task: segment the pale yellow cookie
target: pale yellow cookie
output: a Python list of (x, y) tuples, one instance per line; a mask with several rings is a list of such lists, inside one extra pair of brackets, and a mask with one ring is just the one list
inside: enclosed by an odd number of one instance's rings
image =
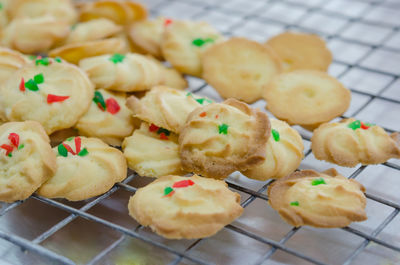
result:
[(148, 226), (156, 233), (166, 238), (173, 239), (180, 239), (184, 238), (188, 239), (209, 237), (215, 234), (226, 225), (232, 222), (242, 214), (243, 209), (240, 205), (240, 195), (229, 190), (226, 183), (218, 180), (203, 178), (196, 175), (189, 178), (185, 177), (171, 175), (162, 177), (143, 188), (138, 189), (133, 197), (131, 197), (128, 204), (129, 214), (143, 226)]
[(39, 195), (50, 198), (64, 198), (73, 201), (85, 200), (102, 194), (108, 191), (116, 182), (120, 182), (127, 177), (127, 168), (126, 161), (121, 151), (108, 145), (96, 138), (75, 137), (66, 140), (58, 146), (53, 148), (53, 153), (57, 155), (57, 163), (58, 169), (54, 176), (44, 183), (38, 191)]
[(287, 122), (292, 125), (300, 125), (311, 131), (321, 124), (329, 121), (341, 115), (348, 109), (351, 99), (351, 92), (347, 89), (336, 79), (330, 76), (324, 72), (311, 70), (298, 70), (291, 72), (282, 74), (273, 79), (264, 92), (264, 97), (267, 102), (266, 108), (276, 117)]
[(241, 172), (246, 176), (250, 178), (262, 181), (272, 178), (281, 178), (288, 175), (296, 170), (300, 164), (303, 157), (303, 153), (304, 147), (302, 139), (299, 133), (285, 122), (271, 118), (271, 136), (266, 145), (266, 159), (262, 164)]
[(49, 138), (43, 128), (38, 122), (32, 121), (24, 122), (9, 122), (0, 126), (0, 168), (1, 172), (0, 179), (0, 200), (9, 203), (19, 200), (23, 200), (27, 198), (46, 181), (54, 175), (57, 168), (56, 161), (56, 157), (51, 148)]
[(178, 150), (178, 140), (177, 135), (157, 126), (143, 122), (141, 125), (140, 129), (134, 131), (132, 136), (125, 138), (122, 146), (124, 154), (127, 160), (129, 168), (137, 172), (139, 175), (144, 176), (157, 178), (163, 176), (173, 174), (184, 174), (182, 168)]
[(34, 120), (40, 122), (43, 126), (48, 134), (58, 130), (72, 127), (78, 120), (88, 109), (93, 96), (93, 86), (84, 72), (77, 67), (68, 63), (47, 58), (43, 58), (27, 64), (12, 74), (8, 80), (0, 87), (0, 116), (7, 120), (14, 121)]
[(1, 4), (0, 13), (0, 30), (2, 30), (9, 22), (8, 12), (9, 4), (12, 0), (0, 0), (0, 6)]
[(265, 161), (266, 155), (266, 145), (271, 133), (270, 123), (267, 114), (256, 109), (252, 109), (246, 104), (235, 99), (229, 99), (221, 103), (215, 103), (203, 107), (199, 107), (189, 114), (184, 127), (181, 130), (179, 138), (179, 146), (182, 163), (184, 170), (209, 177), (220, 178), (225, 178), (230, 174), (237, 170), (246, 170), (260, 164)]
[(90, 57), (98, 56), (106, 54), (121, 53), (121, 54), (125, 53), (129, 51), (129, 47), (127, 46), (126, 41), (120, 38), (110, 38), (108, 39), (104, 39), (79, 43), (74, 43), (65, 45), (52, 50), (49, 52), (49, 56), (54, 57), (60, 57), (69, 62), (74, 64), (78, 64), (80, 60)]
[(71, 24), (76, 22), (78, 15), (76, 10), (74, 7), (72, 0), (15, 0), (11, 0), (8, 6), (8, 12), (12, 19), (19, 18), (37, 18), (45, 16), (50, 15), (60, 20), (64, 20)]
[(132, 113), (126, 106), (126, 94), (107, 91), (102, 89), (100, 89), (95, 91), (94, 97), (89, 109), (79, 120), (75, 127), (79, 130), (80, 135), (91, 137), (96, 137), (104, 141), (105, 143), (116, 146), (120, 146), (124, 138), (131, 135), (134, 128)]
[(298, 227), (304, 225), (306, 225), (323, 228), (329, 228), (344, 227), (355, 221), (363, 221), (367, 219), (365, 209), (366, 205), (365, 188), (359, 183), (352, 179), (350, 180), (337, 173), (335, 169), (331, 169), (321, 173), (311, 170), (304, 170), (295, 172), (288, 176), (277, 180), (268, 189), (269, 204), (280, 214), (281, 218), (291, 225)]
[(47, 15), (47, 16), (32, 18), (18, 18), (11, 21), (1, 33), (1, 45), (17, 50), (21, 52), (30, 54), (37, 53), (45, 53), (56, 44), (66, 38), (70, 32), (70, 26), (67, 21), (57, 19), (52, 16)]
[(326, 45), (325, 41), (316, 35), (312, 34), (287, 32), (280, 34), (273, 37), (266, 42), (266, 45), (272, 48), (276, 52), (283, 62), (284, 70), (289, 71), (304, 69), (327, 71), (332, 61), (332, 54)]
[(148, 56), (148, 58), (155, 62), (158, 66), (161, 72), (162, 80), (161, 80), (159, 85), (161, 85), (177, 89), (182, 90), (188, 87), (188, 83), (186, 79), (182, 76), (182, 74), (175, 69), (174, 68), (165, 66), (164, 64), (153, 57), (152, 56)]
[(68, 37), (63, 44), (80, 43), (104, 39), (105, 38), (111, 37), (121, 32), (122, 32), (123, 28), (112, 21), (104, 18), (101, 18), (83, 22), (78, 23), (71, 28), (71, 32)]
[(204, 53), (202, 58), (203, 72), (203, 77), (210, 85), (214, 87), (223, 98), (228, 98), (232, 97), (250, 103), (262, 98), (262, 93), (265, 88), (272, 79), (281, 72), (281, 64), (278, 58), (271, 49), (257, 42), (241, 38), (233, 38), (229, 40), (213, 46)]
[(99, 88), (107, 89), (111, 90), (129, 92), (148, 90), (154, 86), (160, 84), (162, 79), (162, 74), (159, 66), (144, 55), (136, 54), (128, 54), (124, 55), (120, 54), (108, 54), (84, 59), (79, 62), (79, 67), (86, 72), (93, 83)]
[(183, 21), (175, 21), (165, 28), (165, 32), (162, 40), (161, 47), (164, 57), (174, 68), (183, 73), (195, 76), (201, 77), (202, 73), (201, 56), (206, 50), (214, 44), (223, 40), (221, 34), (207, 23), (205, 22)]
[(0, 84), (3, 84), (15, 71), (19, 69), (27, 63), (29, 62), (22, 54), (16, 51), (7, 48), (1, 47), (0, 48)]
[(149, 123), (152, 123), (158, 126), (179, 134), (180, 130), (184, 125), (188, 116), (194, 109), (203, 105), (211, 103), (210, 99), (200, 98), (190, 93), (163, 86), (158, 86), (152, 88), (145, 96), (139, 99), (134, 96), (129, 97), (127, 101), (127, 105), (133, 112), (134, 116)]
[(400, 158), (400, 139), (398, 133), (388, 134), (381, 127), (371, 124), (364, 123), (353, 118), (349, 119), (345, 119), (339, 122), (329, 123), (324, 124), (315, 130), (311, 139), (312, 145), (311, 145), (314, 156), (319, 160), (323, 160), (340, 165), (340, 166), (353, 167), (360, 163), (365, 165), (368, 164), (376, 164), (383, 163), (392, 158)]
[(129, 25), (134, 22), (139, 21), (147, 17), (147, 11), (144, 6), (138, 3), (127, 0), (98, 0), (100, 1), (86, 2), (79, 5), (80, 11), (80, 21), (86, 21), (99, 18), (106, 18), (114, 21), (115, 23), (123, 25)]

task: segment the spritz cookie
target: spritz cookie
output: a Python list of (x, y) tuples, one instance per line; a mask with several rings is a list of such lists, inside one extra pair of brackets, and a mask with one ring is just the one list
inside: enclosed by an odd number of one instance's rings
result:
[(209, 237), (215, 234), (226, 225), (232, 222), (242, 214), (243, 209), (240, 205), (240, 194), (230, 191), (225, 182), (213, 179), (203, 178), (195, 175), (190, 178), (171, 175), (160, 178), (143, 188), (138, 189), (135, 194), (130, 198), (128, 206), (129, 214), (143, 226), (148, 226), (156, 233), (166, 238), (173, 239), (188, 239)]
[(27, 63), (30, 61), (25, 57), (25, 56), (18, 52), (4, 47), (0, 47), (0, 83), (3, 84), (15, 71), (19, 69)]
[(0, 179), (0, 200), (9, 203), (19, 200), (23, 200), (27, 198), (46, 181), (55, 174), (57, 166), (56, 161), (56, 157), (51, 148), (49, 138), (43, 128), (38, 122), (32, 121), (26, 121), (24, 122), (9, 122), (0, 126), (0, 167), (2, 173)]
[(97, 138), (73, 137), (68, 139), (59, 145), (53, 148), (53, 153), (57, 155), (57, 163), (58, 169), (54, 176), (44, 183), (38, 191), (39, 195), (50, 198), (64, 198), (73, 201), (85, 200), (95, 196), (101, 195), (111, 189), (114, 184), (121, 181), (127, 177), (127, 168), (126, 161), (121, 151), (115, 148), (109, 146)]
[(170, 87), (176, 89), (182, 90), (188, 87), (188, 83), (181, 73), (172, 67), (168, 67), (164, 65), (164, 64), (153, 57), (152, 56), (148, 56), (149, 59), (156, 63), (159, 68), (159, 70), (161, 73), (161, 79), (159, 85)]
[(334, 169), (330, 169), (321, 173), (311, 170), (304, 170), (295, 172), (288, 176), (277, 180), (276, 182), (272, 183), (268, 190), (269, 204), (280, 214), (281, 218), (291, 225), (298, 227), (304, 225), (306, 225), (323, 228), (329, 228), (344, 227), (355, 221), (363, 221), (367, 219), (365, 209), (366, 205), (365, 188), (359, 183), (352, 179), (348, 179), (339, 174)]

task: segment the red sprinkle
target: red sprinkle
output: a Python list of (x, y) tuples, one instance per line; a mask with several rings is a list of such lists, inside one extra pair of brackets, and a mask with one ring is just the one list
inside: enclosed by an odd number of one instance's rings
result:
[(47, 103), (49, 104), (57, 102), (62, 102), (69, 98), (69, 96), (61, 96), (50, 94), (48, 94), (47, 99)]
[(160, 139), (164, 140), (168, 140), (168, 138), (165, 133), (161, 133), (160, 135)]
[(99, 108), (103, 111), (105, 111), (105, 110), (99, 101), (97, 104)]
[(214, 117), (218, 119), (219, 117), (219, 115), (217, 115)]
[(205, 117), (206, 116), (206, 112), (202, 112), (202, 114), (201, 112), (199, 116), (201, 117)]
[(36, 59), (38, 60), (42, 59), (42, 56), (39, 55), (39, 57), (38, 55)]
[(11, 142), (13, 145), (14, 146), (18, 148), (19, 144), (19, 135), (15, 133), (10, 133), (8, 138)]
[(24, 78), (22, 78), (19, 86), (19, 90), (24, 92), (25, 90), (25, 83)]
[(173, 22), (172, 19), (165, 19), (164, 22), (164, 26), (168, 26), (169, 25)]
[(366, 125), (362, 122), (361, 123), (361, 127), (359, 128), (366, 130), (370, 128), (370, 127)]
[(64, 143), (61, 144), (67, 149), (68, 153), (69, 151), (72, 155), (76, 155), (76, 154), (69, 145), (68, 145)]
[(168, 194), (163, 196), (164, 197), (170, 197), (176, 192), (174, 190), (172, 191)]
[(173, 188), (182, 188), (194, 185), (195, 184), (192, 180), (188, 179), (190, 180), (184, 180), (176, 182), (173, 184)]
[(155, 132), (159, 130), (157, 129), (161, 128), (153, 124), (151, 124), (149, 128), (150, 133), (151, 132)]
[(13, 146), (5, 144), (4, 144), (0, 146), (2, 149), (6, 150), (6, 155), (9, 155), (13, 150)]
[(81, 150), (81, 138), (79, 137), (75, 137), (75, 144), (76, 150), (76, 154), (80, 154), (79, 153)]
[(120, 107), (117, 101), (113, 98), (110, 98), (106, 100), (106, 107), (108, 112), (114, 115), (115, 114), (119, 112), (120, 111)]

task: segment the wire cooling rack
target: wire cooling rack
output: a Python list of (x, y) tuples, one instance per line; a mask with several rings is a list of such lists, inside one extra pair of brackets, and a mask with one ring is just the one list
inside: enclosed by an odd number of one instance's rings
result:
[[(400, 264), (400, 194), (400, 163), (392, 160), (381, 165), (363, 166), (352, 169), (339, 167), (316, 160), (310, 150), (310, 133), (296, 126), (302, 135), (305, 145), (305, 157), (300, 167), (323, 170), (333, 166), (350, 178), (355, 178), (366, 186), (367, 208), (368, 221), (353, 224), (342, 229), (315, 229), (307, 227), (293, 228), (283, 222), (267, 204), (268, 198), (265, 192), (272, 181), (260, 182), (249, 180), (238, 174), (234, 174), (227, 180), (229, 187), (242, 195), (241, 203), (245, 210), (242, 216), (213, 237), (199, 240), (167, 240), (159, 237), (130, 218), (126, 208), (128, 199), (137, 189), (152, 181), (132, 173), (125, 181), (117, 184), (106, 194), (88, 201), (73, 203), (62, 200), (53, 200), (34, 195), (25, 201), (2, 205), (0, 216), (0, 263), (9, 264), (211, 264), (383, 264)], [(353, 98), (350, 109), (342, 117), (355, 117), (381, 125), (389, 132), (400, 131), (400, 30), (400, 2), (374, 0), (358, 1), (335, 0), (331, 1), (315, 0), (304, 1), (286, 0), (253, 1), (243, 0), (232, 1), (196, 0), (154, 0), (145, 2), (153, 16), (163, 15), (167, 17), (208, 21), (228, 36), (244, 36), (261, 42), (284, 30), (302, 31), (316, 33), (325, 38), (334, 55), (334, 60), (329, 72), (351, 89)], [(222, 100), (215, 91), (202, 80), (189, 77), (190, 90), (217, 100)], [(253, 105), (262, 109), (266, 102), (260, 101)]]

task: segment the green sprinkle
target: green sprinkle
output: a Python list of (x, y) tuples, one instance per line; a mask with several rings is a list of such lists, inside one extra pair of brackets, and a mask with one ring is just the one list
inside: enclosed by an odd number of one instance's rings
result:
[(272, 135), (275, 141), (278, 142), (280, 141), (280, 135), (278, 131), (274, 129), (272, 129)]
[(314, 186), (316, 186), (322, 184), (326, 184), (325, 180), (323, 178), (320, 178), (312, 180), (311, 184)]
[(189, 91), (186, 95), (187, 97), (192, 96), (192, 93), (190, 92)]
[(219, 134), (223, 134), (227, 135), (228, 133), (228, 131), (229, 125), (225, 124), (222, 124), (218, 126), (219, 132)]
[(48, 58), (46, 57), (47, 58), (43, 58), (35, 61), (36, 65), (43, 64), (41, 65), (47, 66), (51, 63), (50, 62)]
[(357, 120), (353, 122), (349, 124), (348, 123), (348, 127), (352, 129), (353, 130), (359, 129), (361, 126), (361, 124), (360, 120)]
[(75, 30), (77, 26), (77, 24), (75, 24), (71, 26), (71, 30)]
[(201, 104), (203, 104), (205, 100), (204, 98), (199, 98), (201, 99), (196, 99), (197, 102)]
[(3, 4), (1, 2), (0, 4), (0, 10), (4, 9), (3, 8)]
[(59, 63), (62, 63), (62, 59), (60, 57), (56, 57), (54, 60)]
[(78, 156), (82, 156), (81, 157), (85, 156), (89, 154), (88, 150), (85, 148), (81, 150), (78, 154)]
[(103, 97), (101, 93), (97, 91), (95, 91), (95, 95), (93, 99), (93, 100), (96, 104), (100, 104), (103, 109), (106, 110), (106, 104)]
[(39, 88), (35, 81), (31, 79), (30, 79), (26, 82), (25, 83), (25, 87), (32, 91), (38, 91), (39, 89)]
[(163, 133), (167, 136), (170, 136), (170, 131), (166, 129), (162, 128), (159, 128), (157, 132), (157, 134), (159, 134)]
[(289, 203), (291, 204), (289, 205), (294, 206), (299, 206), (299, 202), (298, 201), (294, 201)]
[(204, 45), (205, 43), (206, 42), (202, 39), (199, 38), (192, 41), (193, 46), (194, 45), (200, 47)]
[(34, 55), (30, 55), (27, 57), (31, 60), (34, 60), (38, 57)]
[(58, 154), (61, 156), (66, 157), (68, 156), (68, 152), (64, 145), (63, 144), (59, 144), (61, 145), (58, 145)]
[(71, 141), (75, 138), (74, 137), (70, 137), (65, 140), (67, 141)]
[(12, 157), (12, 153), (9, 153), (8, 156), (11, 157)]
[(172, 191), (173, 193), (173, 188), (169, 187), (166, 187), (164, 190), (164, 196), (166, 196), (170, 194)]
[(20, 150), (24, 148), (24, 144), (20, 144), (22, 145), (19, 145), (18, 150)]
[(113, 62), (115, 64), (123, 62), (124, 58), (125, 60), (125, 55), (120, 54), (116, 53), (117, 54), (112, 55), (109, 60)]
[(41, 74), (35, 75), (34, 78), (35, 79), (33, 79), (36, 84), (40, 84), (44, 82), (44, 77), (42, 73)]

